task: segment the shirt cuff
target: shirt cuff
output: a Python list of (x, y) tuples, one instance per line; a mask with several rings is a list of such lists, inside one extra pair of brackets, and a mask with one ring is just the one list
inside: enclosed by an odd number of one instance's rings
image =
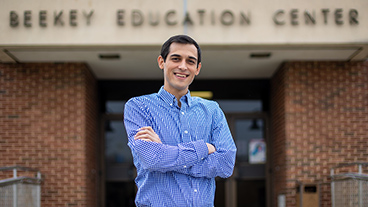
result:
[(195, 142), (194, 143), (194, 147), (196, 151), (197, 155), (199, 161), (204, 160), (206, 157), (207, 159), (208, 153), (208, 148), (206, 144), (203, 140), (199, 140)]

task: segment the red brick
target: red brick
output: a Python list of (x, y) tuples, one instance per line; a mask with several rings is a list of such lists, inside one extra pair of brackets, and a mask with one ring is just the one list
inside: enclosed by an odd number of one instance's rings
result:
[(296, 207), (296, 191), (297, 181), (307, 183), (323, 183), (321, 190), (321, 206), (331, 206), (329, 179), (330, 169), (340, 163), (363, 162), (368, 162), (367, 150), (368, 146), (367, 138), (368, 104), (368, 62), (330, 62), (288, 62), (282, 65), (272, 79), (271, 88), (272, 99), (271, 97), (272, 144), (272, 162), (273, 203), (276, 204), (278, 194), (285, 194), (288, 207)]
[[(70, 204), (89, 207), (97, 206), (97, 174), (90, 174), (99, 170), (97, 164), (98, 112), (96, 96), (96, 80), (85, 64), (81, 63), (67, 63), (63, 64), (43, 63), (29, 63), (25, 64), (0, 64), (0, 115), (1, 149), (6, 148), (5, 153), (1, 153), (0, 166), (12, 166), (17, 165), (39, 169), (43, 176), (41, 205), (46, 207), (63, 206)], [(11, 174), (1, 173), (0, 178), (11, 176)]]

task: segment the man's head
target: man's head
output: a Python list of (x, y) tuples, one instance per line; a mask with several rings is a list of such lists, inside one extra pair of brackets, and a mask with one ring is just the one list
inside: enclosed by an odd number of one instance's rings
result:
[(170, 52), (170, 47), (172, 43), (189, 44), (190, 44), (194, 45), (197, 49), (197, 58), (198, 58), (197, 62), (197, 66), (198, 68), (198, 64), (201, 63), (201, 50), (199, 46), (195, 40), (190, 37), (186, 35), (175, 35), (177, 36), (173, 36), (166, 41), (162, 46), (160, 55), (163, 57), (164, 61), (166, 61), (167, 57)]
[(164, 89), (175, 96), (179, 100), (181, 96), (186, 94), (189, 86), (197, 75), (198, 75), (201, 69), (200, 55), (201, 53), (200, 49), (197, 43), (191, 38), (187, 36), (183, 35), (178, 35), (170, 38), (164, 43), (162, 47), (161, 54), (157, 59), (159, 68), (163, 70), (164, 78)]

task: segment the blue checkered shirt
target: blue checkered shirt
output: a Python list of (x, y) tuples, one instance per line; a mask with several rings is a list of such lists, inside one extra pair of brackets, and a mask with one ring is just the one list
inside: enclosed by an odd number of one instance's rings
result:
[[(189, 93), (181, 98), (181, 107), (179, 107), (176, 98), (161, 87), (158, 93), (132, 98), (126, 103), (124, 111), (124, 121), (129, 141), (128, 145), (131, 149), (135, 165), (137, 169), (137, 176), (135, 180), (138, 189), (135, 202), (137, 206), (172, 207), (205, 207), (214, 205), (215, 185), (215, 177), (227, 178), (232, 175), (235, 162), (236, 148), (223, 112), (216, 102), (196, 97), (191, 97)], [(139, 140), (134, 140), (134, 136), (140, 127), (151, 126), (161, 140), (163, 144)], [(206, 143), (210, 143), (215, 146), (216, 152), (209, 155)]]

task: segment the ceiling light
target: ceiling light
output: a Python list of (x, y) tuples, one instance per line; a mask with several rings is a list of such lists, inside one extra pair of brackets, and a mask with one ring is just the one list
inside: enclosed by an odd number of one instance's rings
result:
[(269, 52), (266, 52), (262, 53), (252, 53), (250, 54), (250, 58), (270, 58), (271, 57), (271, 53)]
[(191, 91), (190, 94), (191, 92), (191, 96), (202, 97), (200, 98), (208, 99), (212, 99), (213, 95), (213, 92), (211, 91)]
[(120, 59), (120, 54), (99, 54), (99, 58), (103, 60), (115, 60)]

